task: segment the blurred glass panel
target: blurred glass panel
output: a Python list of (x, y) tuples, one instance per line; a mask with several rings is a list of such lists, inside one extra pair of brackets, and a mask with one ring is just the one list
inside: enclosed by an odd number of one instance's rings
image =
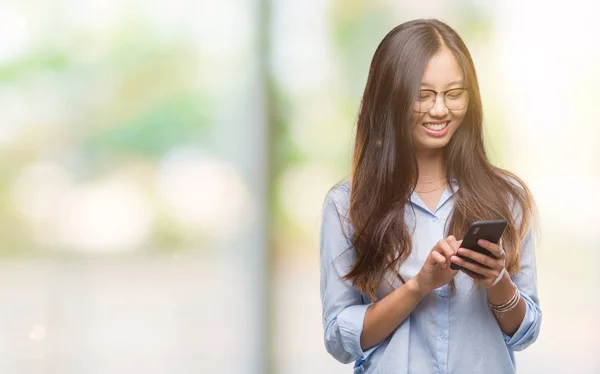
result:
[(0, 224), (1, 246), (0, 325), (5, 333), (0, 340), (1, 372), (35, 373), (212, 372), (210, 373), (262, 372), (265, 342), (264, 323), (266, 228), (266, 126), (262, 93), (263, 79), (259, 74), (259, 1), (180, 1), (141, 3), (137, 1), (48, 1), (4, 2), (0, 18), (0, 29), (7, 37), (0, 48)]

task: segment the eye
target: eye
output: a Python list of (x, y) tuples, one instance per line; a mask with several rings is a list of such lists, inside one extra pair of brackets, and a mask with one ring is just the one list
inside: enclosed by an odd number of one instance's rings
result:
[(459, 99), (464, 95), (465, 89), (461, 88), (459, 89), (455, 89), (447, 91), (446, 96), (447, 98), (455, 100), (455, 99)]
[(426, 101), (431, 100), (434, 96), (433, 92), (424, 90), (421, 90), (418, 99), (421, 101)]

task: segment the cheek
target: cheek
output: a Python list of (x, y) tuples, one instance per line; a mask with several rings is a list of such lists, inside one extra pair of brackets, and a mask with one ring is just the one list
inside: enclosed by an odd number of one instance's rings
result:
[(419, 125), (422, 121), (422, 115), (417, 115), (413, 114), (411, 117), (411, 126), (413, 139), (417, 139), (421, 136), (420, 129), (420, 125)]
[(417, 124), (421, 122), (421, 121), (424, 116), (424, 114), (413, 112), (411, 115), (411, 126), (414, 128)]
[(455, 118), (458, 124), (461, 124), (463, 121), (466, 115), (466, 111), (467, 113), (466, 109), (465, 111), (457, 113), (456, 112)]

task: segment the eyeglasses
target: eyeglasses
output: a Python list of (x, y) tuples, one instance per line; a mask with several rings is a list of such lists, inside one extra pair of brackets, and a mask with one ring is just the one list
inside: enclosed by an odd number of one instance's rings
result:
[(444, 103), (448, 110), (453, 111), (464, 109), (468, 105), (469, 91), (465, 88), (457, 88), (444, 91), (438, 91), (427, 89), (420, 90), (419, 95), (413, 106), (414, 111), (421, 113), (427, 113), (434, 107), (438, 94), (442, 94), (444, 97)]

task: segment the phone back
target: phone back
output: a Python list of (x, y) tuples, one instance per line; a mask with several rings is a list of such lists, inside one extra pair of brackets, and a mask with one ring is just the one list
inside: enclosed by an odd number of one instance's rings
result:
[(494, 243), (498, 243), (507, 225), (506, 220), (489, 220), (487, 221), (476, 221), (471, 224), (462, 242), (461, 247), (471, 249), (489, 256), (492, 254), (489, 251), (478, 245), (477, 242), (480, 238)]
[[(477, 244), (478, 239), (484, 239), (494, 243), (498, 243), (503, 233), (507, 226), (507, 221), (503, 220), (488, 220), (484, 221), (476, 221), (471, 224), (461, 244), (461, 247), (473, 250), (488, 256), (493, 256), (489, 251)], [(467, 257), (458, 254), (458, 256), (468, 262), (474, 263), (476, 262)], [(450, 267), (455, 270), (461, 269), (461, 267), (453, 262)]]

